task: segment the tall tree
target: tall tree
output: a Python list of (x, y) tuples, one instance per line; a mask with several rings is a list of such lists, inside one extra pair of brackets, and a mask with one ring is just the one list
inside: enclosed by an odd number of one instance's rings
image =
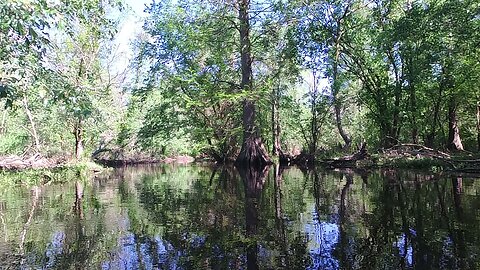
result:
[(105, 75), (110, 73), (105, 63), (111, 54), (112, 43), (108, 42), (114, 37), (116, 30), (116, 21), (109, 18), (109, 9), (122, 9), (122, 3), (117, 1), (108, 1), (91, 0), (87, 1), (74, 1), (69, 4), (74, 13), (67, 13), (67, 19), (76, 20), (75, 25), (69, 23), (64, 30), (65, 34), (57, 35), (56, 44), (57, 49), (52, 51), (48, 58), (54, 74), (52, 83), (57, 87), (52, 90), (55, 101), (63, 105), (60, 110), (67, 123), (74, 140), (74, 155), (76, 159), (81, 159), (84, 155), (86, 135), (86, 129), (94, 127), (91, 123), (100, 117), (100, 103), (111, 103), (111, 78)]
[[(269, 164), (272, 162), (268, 154), (258, 133), (258, 129), (255, 122), (256, 120), (256, 108), (255, 101), (250, 98), (245, 98), (243, 106), (243, 114), (242, 118), (243, 124), (243, 141), (241, 150), (236, 160), (236, 164), (251, 166), (261, 166)], [(250, 20), (249, 16), (250, 8), (250, 0), (238, 0), (238, 11), (240, 44), (241, 66), (241, 73), (242, 75), (240, 87), (242, 90), (254, 93), (253, 85), (252, 81), (253, 77), (252, 70), (252, 60), (250, 34)]]

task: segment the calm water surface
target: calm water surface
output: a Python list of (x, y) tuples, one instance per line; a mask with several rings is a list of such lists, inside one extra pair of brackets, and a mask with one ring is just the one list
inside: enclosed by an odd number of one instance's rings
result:
[(279, 169), (274, 167), (262, 172), (238, 171), (233, 168), (171, 165), (165, 166), (118, 169), (106, 175), (98, 176), (91, 180), (29, 188), (22, 187), (0, 188), (0, 269), (480, 269), (480, 179), (443, 175), (443, 176), (401, 171), (379, 171), (361, 175), (350, 172), (302, 171), (296, 168)]

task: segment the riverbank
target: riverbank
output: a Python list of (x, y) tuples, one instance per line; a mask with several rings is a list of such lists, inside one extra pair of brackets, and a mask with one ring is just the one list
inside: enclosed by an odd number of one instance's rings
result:
[[(447, 171), (453, 171), (461, 173), (480, 173), (480, 156), (464, 152), (456, 153), (448, 153), (432, 149), (421, 145), (411, 144), (401, 144), (386, 150), (379, 150), (371, 154), (366, 149), (366, 145), (363, 144), (358, 151), (352, 154), (335, 158), (318, 158), (313, 161), (313, 156), (302, 154), (295, 156), (282, 155), (277, 161), (283, 166), (297, 165), (303, 167), (321, 166), (327, 168), (350, 168), (364, 170), (369, 170), (385, 168), (398, 169), (420, 169), (434, 172)], [(0, 172), (14, 174), (20, 172), (29, 175), (43, 176), (54, 171), (81, 171), (97, 173), (107, 168), (151, 164), (166, 164), (173, 163), (186, 164), (204, 161), (188, 156), (181, 156), (160, 158), (145, 156), (138, 156), (120, 159), (108, 158), (96, 158), (92, 160), (75, 161), (64, 158), (45, 158), (38, 155), (27, 158), (15, 156), (8, 156), (0, 157)]]
[(444, 152), (426, 147), (421, 145), (411, 144), (398, 145), (386, 150), (380, 150), (375, 153), (367, 155), (360, 159), (346, 159), (342, 158), (330, 159), (325, 159), (318, 162), (322, 165), (328, 167), (367, 169), (392, 168), (393, 169), (418, 169), (427, 170), (435, 172), (444, 171), (452, 171), (462, 173), (480, 173), (480, 156), (470, 153), (465, 152), (451, 153)]
[(42, 185), (52, 183), (59, 183), (68, 182), (72, 180), (84, 179), (108, 170), (113, 167), (118, 167), (134, 165), (179, 163), (180, 164), (187, 164), (195, 161), (194, 157), (185, 156), (169, 157), (160, 159), (140, 157), (125, 159), (97, 159), (91, 160), (85, 159), (80, 161), (63, 157), (52, 157), (48, 158), (36, 155), (25, 157), (11, 155), (9, 156), (0, 156), (0, 185), (15, 185), (22, 184), (30, 186), (33, 185)]
[(80, 161), (82, 162), (70, 163), (64, 163), (49, 167), (34, 167), (17, 169), (4, 169), (0, 170), (0, 185), (4, 186), (13, 185), (25, 185), (29, 186), (38, 185), (45, 185), (53, 183), (62, 183), (69, 182), (73, 180), (88, 179), (90, 176), (109, 170), (95, 163), (88, 161)]

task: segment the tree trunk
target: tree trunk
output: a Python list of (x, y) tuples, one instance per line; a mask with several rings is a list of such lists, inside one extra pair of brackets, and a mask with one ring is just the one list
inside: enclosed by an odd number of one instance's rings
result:
[(82, 156), (84, 151), (83, 140), (83, 130), (82, 121), (83, 120), (79, 119), (78, 120), (74, 125), (74, 129), (73, 133), (75, 138), (75, 157), (77, 160), (81, 159)]
[(311, 97), (312, 101), (311, 102), (311, 116), (312, 116), (310, 125), (311, 135), (311, 139), (309, 147), (309, 155), (314, 158), (317, 151), (318, 131), (319, 130), (318, 126), (317, 101), (318, 96), (317, 85), (317, 77), (316, 72), (314, 69), (312, 72), (313, 81), (313, 85)]
[(412, 143), (417, 144), (418, 144), (418, 137), (417, 116), (417, 106), (416, 93), (414, 84), (413, 79), (410, 79), (410, 84), (409, 88), (410, 92), (410, 104), (411, 124), (411, 129), (412, 127), (411, 133), (411, 137)]
[(409, 99), (410, 103), (411, 136), (412, 143), (417, 144), (419, 143), (419, 141), (417, 115), (418, 108), (417, 108), (416, 85), (416, 70), (414, 66), (414, 61), (413, 56), (405, 59), (406, 62), (408, 75), (407, 74), (410, 95)]
[(433, 120), (431, 123), (431, 130), (429, 134), (427, 134), (425, 144), (428, 147), (433, 148), (435, 141), (437, 125), (440, 112), (440, 108), (442, 101), (443, 87), (443, 83), (439, 88), (439, 92), (437, 101), (435, 103), (433, 118)]
[(461, 140), (459, 132), (458, 122), (457, 115), (457, 106), (456, 102), (455, 97), (451, 97), (450, 99), (448, 111), (448, 118), (449, 120), (448, 127), (449, 132), (447, 144), (448, 149), (453, 151), (458, 150), (464, 150)]
[[(261, 166), (273, 163), (272, 162), (266, 151), (262, 141), (258, 134), (258, 130), (255, 123), (255, 101), (250, 99), (245, 99), (243, 106), (243, 127), (244, 133), (242, 147), (236, 161), (237, 165), (244, 166)], [(241, 90), (252, 92), (252, 61), (251, 54), (250, 31), (249, 16), (250, 0), (239, 0), (239, 14), (240, 28), (239, 26), (240, 38), (241, 66), (242, 75), (241, 86)]]
[(35, 123), (34, 118), (29, 108), (28, 104), (28, 100), (26, 96), (24, 96), (23, 101), (23, 105), (31, 127), (31, 134), (34, 140), (35, 148), (38, 153), (39, 153), (41, 149), (40, 142), (36, 127)]
[(334, 105), (336, 121), (337, 128), (345, 144), (344, 148), (349, 148), (351, 145), (352, 140), (351, 139), (347, 132), (343, 129), (342, 119), (341, 110), (341, 105), (337, 104)]
[(272, 92), (272, 140), (273, 142), (272, 155), (277, 156), (281, 154), (280, 135), (279, 111), (279, 89), (274, 88)]
[(317, 151), (317, 146), (318, 136), (317, 129), (318, 131), (317, 124), (317, 120), (316, 101), (314, 97), (312, 104), (312, 110), (311, 129), (311, 143), (310, 147), (309, 152), (310, 155), (315, 156), (315, 155)]
[(338, 78), (338, 63), (340, 54), (339, 41), (338, 38), (335, 45), (336, 50), (335, 55), (335, 59), (333, 65), (333, 72), (332, 77), (333, 81), (332, 86), (332, 92), (335, 114), (335, 119), (337, 128), (345, 144), (345, 148), (347, 148), (351, 145), (351, 141), (352, 141), (350, 137), (343, 128), (342, 121), (342, 115), (341, 111), (342, 105), (338, 98), (338, 93), (340, 89)]
[(391, 139), (394, 144), (398, 144), (399, 142), (399, 137), (401, 126), (401, 118), (400, 114), (401, 108), (400, 108), (402, 96), (402, 87), (399, 81), (399, 79), (397, 79), (397, 83), (395, 88), (395, 92), (394, 96), (395, 96), (394, 102), (393, 119), (392, 129), (390, 133), (390, 134)]

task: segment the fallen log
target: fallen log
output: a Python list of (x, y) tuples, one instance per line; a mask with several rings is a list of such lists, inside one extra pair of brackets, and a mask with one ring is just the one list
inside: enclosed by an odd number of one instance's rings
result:
[(23, 157), (14, 155), (8, 156), (0, 157), (0, 169), (9, 170), (18, 170), (30, 168), (36, 169), (41, 168), (53, 168), (62, 163), (59, 160), (49, 159), (41, 156), (37, 154), (28, 158)]
[(356, 168), (357, 166), (357, 161), (363, 160), (369, 157), (366, 147), (366, 143), (364, 140), (360, 146), (358, 151), (351, 155), (348, 155), (340, 158), (332, 159), (326, 159), (322, 160), (322, 163), (327, 166), (333, 168)]

